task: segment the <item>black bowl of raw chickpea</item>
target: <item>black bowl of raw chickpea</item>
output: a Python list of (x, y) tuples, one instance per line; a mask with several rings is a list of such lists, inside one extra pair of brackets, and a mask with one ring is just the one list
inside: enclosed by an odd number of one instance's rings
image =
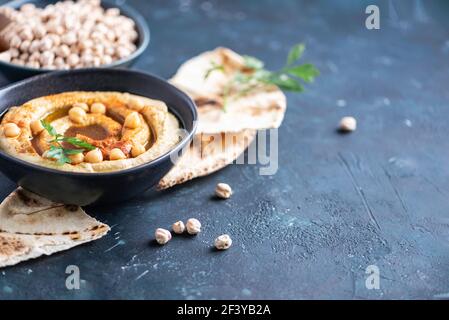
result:
[(0, 7), (0, 13), (11, 22), (0, 31), (0, 73), (10, 81), (16, 81), (36, 75), (57, 70), (64, 70), (99, 67), (128, 67), (142, 54), (149, 44), (150, 34), (148, 26), (143, 17), (136, 11), (128, 6), (113, 4), (106, 1), (92, 0), (57, 1), (45, 0), (21, 0), (9, 2)]

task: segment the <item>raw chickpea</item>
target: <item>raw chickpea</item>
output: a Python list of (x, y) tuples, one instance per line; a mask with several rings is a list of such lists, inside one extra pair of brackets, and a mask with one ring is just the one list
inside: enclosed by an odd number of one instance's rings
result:
[(21, 60), (25, 62), (28, 60), (29, 56), (29, 54), (27, 53), (22, 53), (19, 58)]
[(34, 53), (39, 52), (39, 49), (41, 45), (41, 41), (39, 40), (35, 40), (31, 41), (30, 45), (28, 49), (28, 50), (30, 53)]
[(181, 221), (176, 221), (178, 222), (173, 223), (172, 228), (173, 232), (177, 234), (182, 234), (185, 230), (185, 226), (183, 222)]
[(9, 138), (14, 138), (20, 135), (21, 131), (19, 127), (14, 123), (8, 123), (4, 125), (4, 135)]
[(21, 60), (17, 58), (14, 59), (13, 60), (12, 58), (11, 63), (20, 65), (24, 65), (24, 62)]
[(79, 153), (71, 155), (69, 155), (70, 163), (73, 165), (75, 165), (83, 162), (85, 157), (84, 156), (82, 152)]
[(29, 61), (26, 65), (29, 67), (37, 69), (41, 68), (40, 67), (40, 65), (38, 61)]
[(35, 120), (30, 123), (30, 128), (32, 132), (32, 134), (36, 136), (37, 135), (41, 133), (44, 129), (40, 120)]
[(101, 57), (101, 64), (106, 65), (111, 64), (113, 61), (112, 57), (108, 55), (105, 55)]
[(137, 157), (145, 152), (146, 150), (144, 146), (140, 144), (135, 143), (132, 147), (131, 152), (132, 157)]
[(74, 107), (78, 107), (82, 109), (86, 112), (90, 111), (89, 110), (89, 106), (85, 103), (75, 103), (71, 106)]
[(19, 36), (15, 35), (17, 36), (12, 37), (12, 39), (10, 41), (10, 47), (13, 48), (19, 48), (21, 44), (22, 40)]
[(127, 116), (125, 120), (124, 125), (127, 128), (134, 129), (138, 128), (141, 124), (140, 118), (138, 113), (136, 112), (132, 112)]
[(79, 107), (72, 107), (69, 111), (69, 119), (72, 121), (76, 123), (82, 123), (86, 117), (86, 113), (85, 110)]
[(222, 199), (226, 199), (230, 198), (233, 192), (231, 187), (228, 184), (224, 183), (218, 183), (216, 187), (215, 192), (216, 196)]
[(20, 55), (20, 51), (18, 49), (14, 48), (10, 48), (9, 51), (11, 58), (16, 58)]
[(29, 41), (33, 40), (34, 36), (32, 30), (33, 29), (27, 28), (21, 31), (19, 35), (22, 40), (29, 40)]
[(95, 149), (86, 153), (86, 154), (84, 158), (85, 161), (91, 163), (98, 163), (103, 161), (103, 157), (102, 153), (99, 149)]
[(93, 103), (90, 108), (91, 113), (101, 114), (105, 114), (106, 112), (106, 106), (102, 103), (96, 102), (98, 103)]
[(63, 58), (59, 56), (55, 58), (54, 63), (55, 67), (59, 69), (64, 69), (62, 68), (66, 65), (65, 64), (64, 58)]
[(193, 218), (191, 218), (187, 220), (186, 225), (187, 232), (191, 235), (195, 235), (201, 232), (201, 224), (198, 219)]
[(350, 116), (346, 116), (348, 117), (344, 117), (340, 120), (339, 127), (339, 131), (344, 132), (350, 132), (355, 131), (357, 126), (357, 122), (355, 118)]
[(44, 52), (49, 50), (52, 49), (53, 45), (53, 41), (52, 41), (51, 37), (47, 36), (40, 41), (40, 45), (39, 49)]
[(77, 40), (77, 36), (76, 33), (72, 32), (69, 32), (65, 34), (61, 37), (62, 44), (63, 43), (67, 45), (71, 45), (75, 44)]
[(42, 25), (37, 25), (33, 30), (34, 36), (39, 39), (45, 36), (47, 32), (46, 28)]
[(41, 65), (45, 65), (47, 66), (52, 65), (54, 61), (55, 55), (53, 52), (49, 51), (44, 51), (40, 56), (39, 62), (40, 60)]
[(24, 52), (28, 51), (31, 43), (29, 40), (24, 40), (21, 44), (20, 46), (20, 50)]
[(117, 160), (126, 159), (126, 156), (121, 149), (117, 148), (115, 148), (110, 151), (109, 159), (112, 160)]
[(232, 244), (232, 240), (228, 234), (223, 234), (216, 238), (214, 242), (215, 248), (218, 250), (227, 250)]
[(172, 236), (170, 232), (170, 231), (167, 230), (162, 228), (158, 228), (155, 232), (155, 238), (158, 243), (162, 245), (166, 244), (167, 242), (171, 240)]
[(79, 56), (77, 54), (73, 53), (67, 57), (67, 64), (72, 67), (73, 67), (77, 66), (80, 60)]
[(71, 52), (70, 47), (65, 44), (63, 44), (56, 48), (56, 54), (60, 57), (65, 58), (69, 56)]

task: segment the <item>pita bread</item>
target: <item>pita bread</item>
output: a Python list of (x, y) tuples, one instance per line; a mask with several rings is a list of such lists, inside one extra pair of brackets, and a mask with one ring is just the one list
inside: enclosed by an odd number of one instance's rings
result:
[(8, 266), (44, 255), (49, 255), (102, 237), (110, 230), (109, 226), (100, 222), (89, 216), (78, 206), (69, 206), (53, 202), (21, 188), (18, 188), (5, 199), (0, 205), (0, 267)]
[[(240, 132), (247, 129), (263, 129), (278, 128), (282, 122), (286, 108), (286, 98), (282, 91), (275, 86), (266, 86), (256, 91), (251, 91), (246, 95), (239, 98), (230, 96), (226, 105), (226, 112), (223, 112), (223, 90), (227, 83), (237, 72), (245, 69), (243, 57), (228, 48), (217, 48), (217, 49), (203, 53), (182, 64), (170, 82), (188, 94), (196, 103), (198, 107), (199, 119), (197, 133), (203, 133)], [(206, 73), (215, 64), (224, 66), (224, 71), (212, 71), (205, 80)]]
[[(165, 189), (198, 177), (210, 174), (232, 163), (247, 147), (253, 140), (256, 135), (257, 129), (266, 129), (279, 127), (283, 119), (286, 108), (286, 97), (276, 86), (267, 86), (260, 90), (251, 92), (244, 97), (227, 99), (226, 112), (223, 111), (223, 89), (236, 72), (244, 69), (244, 58), (228, 48), (218, 48), (214, 50), (203, 53), (182, 64), (170, 82), (188, 94), (196, 103), (198, 107), (199, 118), (197, 134), (194, 140), (204, 141), (200, 145), (193, 143), (177, 164), (159, 183), (158, 189)], [(226, 145), (221, 144), (220, 139), (213, 139), (212, 136), (234, 135), (234, 142)], [(224, 65), (224, 72), (214, 71), (205, 80), (205, 75), (213, 64)], [(207, 150), (202, 150), (205, 141), (209, 141), (207, 145)]]
[(256, 130), (245, 130), (238, 133), (228, 134), (226, 138), (222, 133), (212, 135), (204, 134), (196, 135), (195, 139), (185, 154), (181, 157), (179, 161), (169, 173), (161, 179), (157, 187), (160, 190), (168, 188), (177, 184), (183, 183), (197, 177), (205, 176), (225, 167), (239, 157), (256, 136)]

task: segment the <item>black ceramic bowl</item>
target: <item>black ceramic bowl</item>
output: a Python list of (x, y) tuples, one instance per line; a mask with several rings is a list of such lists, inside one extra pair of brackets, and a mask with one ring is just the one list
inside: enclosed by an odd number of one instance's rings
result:
[(129, 169), (107, 173), (80, 173), (66, 172), (47, 168), (20, 160), (5, 153), (0, 150), (0, 171), (10, 179), (26, 189), (52, 200), (68, 204), (86, 205), (126, 200), (143, 192), (154, 186), (172, 167), (171, 155), (177, 153), (191, 140), (196, 128), (197, 113), (195, 104), (188, 96), (164, 80), (153, 75), (136, 71), (116, 69), (101, 69), (97, 68), (55, 72), (37, 76), (11, 85), (0, 90), (0, 111), (3, 115), (9, 107), (20, 105), (33, 98), (64, 92), (80, 90), (85, 91), (113, 91), (126, 92), (164, 101), (170, 110), (178, 119), (181, 125), (188, 133), (171, 151), (148, 163)]
[[(108, 65), (103, 65), (99, 67), (105, 68), (127, 67), (132, 65), (148, 46), (150, 39), (150, 33), (149, 28), (144, 18), (136, 11), (130, 7), (123, 4), (117, 1), (117, 3), (102, 0), (102, 7), (107, 8), (115, 7), (120, 9), (122, 15), (124, 15), (130, 18), (135, 22), (137, 31), (139, 36), (137, 42), (137, 50), (127, 57), (123, 59), (115, 61)], [(16, 81), (40, 74), (50, 72), (55, 70), (32, 68), (6, 62), (0, 60), (0, 72), (10, 81)], [(14, 8), (19, 8), (26, 3), (33, 3), (38, 7), (44, 7), (49, 4), (58, 2), (54, 0), (16, 0), (4, 4), (4, 6), (8, 6)]]

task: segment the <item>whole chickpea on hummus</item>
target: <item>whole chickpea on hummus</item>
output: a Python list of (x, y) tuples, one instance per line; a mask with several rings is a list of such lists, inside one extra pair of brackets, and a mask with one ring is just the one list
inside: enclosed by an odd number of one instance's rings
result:
[(9, 154), (23, 160), (43, 166), (66, 171), (83, 172), (106, 172), (120, 170), (144, 164), (166, 153), (180, 141), (180, 129), (178, 121), (163, 102), (127, 93), (113, 92), (67, 92), (33, 99), (17, 107), (11, 107), (2, 119), (0, 129), (0, 149)]

